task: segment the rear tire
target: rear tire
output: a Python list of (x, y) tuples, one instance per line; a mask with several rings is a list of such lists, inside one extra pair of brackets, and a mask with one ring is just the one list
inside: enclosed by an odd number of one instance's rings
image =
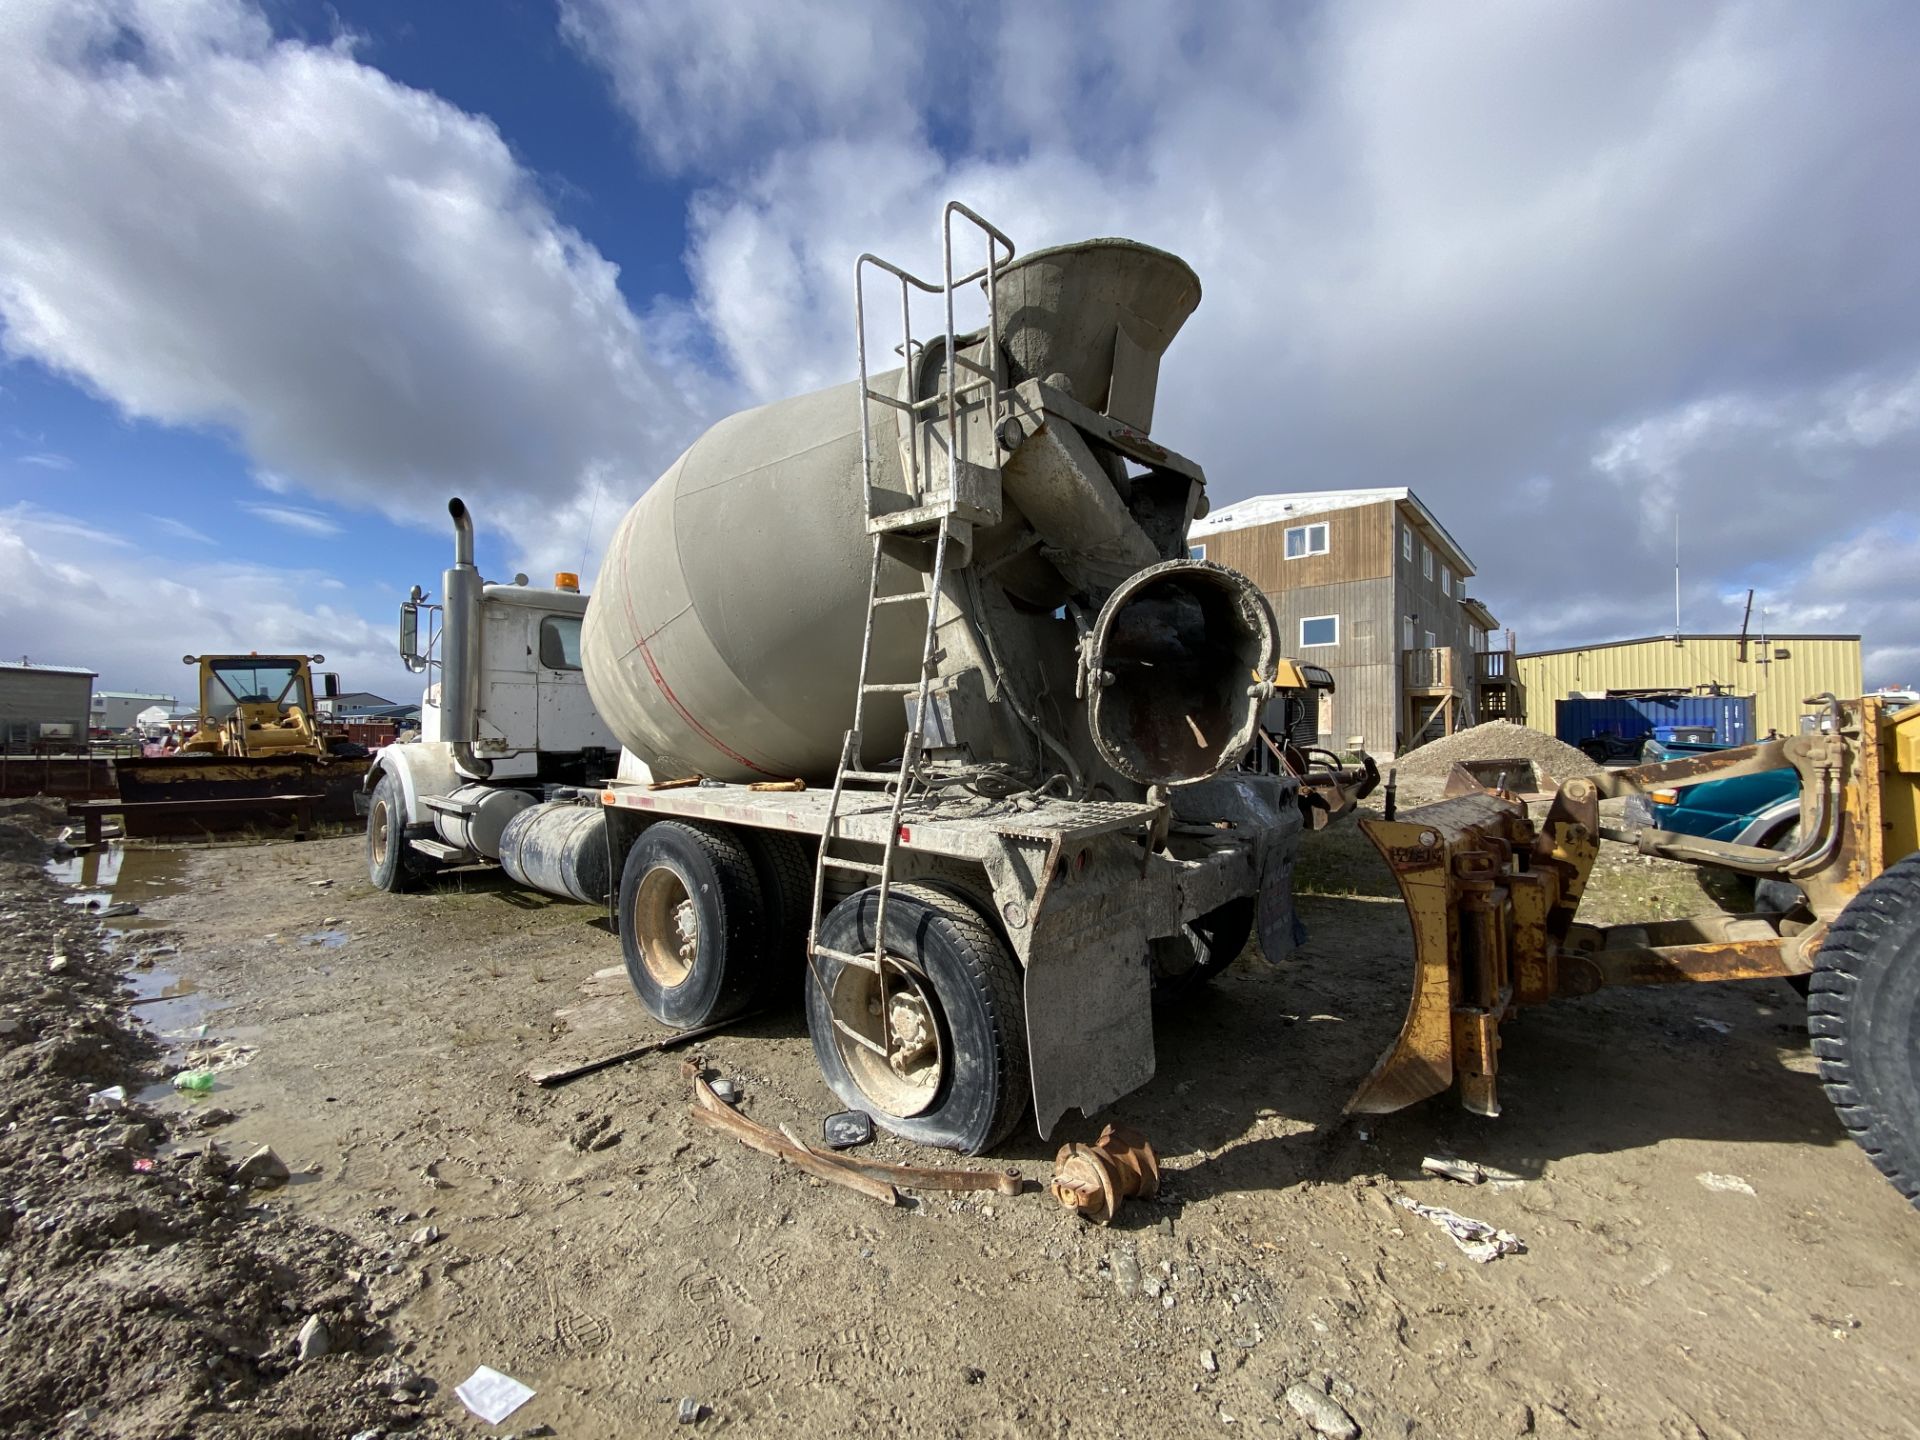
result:
[[(864, 1031), (874, 1018), (877, 980), (869, 972), (822, 956), (807, 986), (806, 1009), (816, 1060), (830, 1089), (847, 1107), (866, 1111), (884, 1128), (919, 1143), (977, 1155), (1005, 1139), (1031, 1107), (1031, 1078), (1023, 1022), (1023, 985), (1019, 965), (996, 933), (970, 905), (932, 886), (898, 884), (890, 888), (885, 952), (902, 966), (889, 969), (886, 995), (896, 1045), (918, 1042), (900, 1072), (842, 1033), (833, 1023), (836, 1016)], [(828, 948), (852, 954), (874, 953), (877, 892), (868, 888), (842, 902), (823, 921), (820, 942)]]
[(397, 778), (391, 772), (383, 772), (376, 784), (369, 805), (366, 830), (366, 849), (369, 878), (374, 886), (390, 893), (399, 893), (417, 888), (436, 868), (432, 859), (411, 848), (407, 836), (408, 818), (404, 792)]
[(1903, 858), (1865, 886), (1839, 915), (1820, 948), (1809, 1000), (1809, 1027), (1825, 1090), (1847, 1130), (1900, 1192), (1920, 1208), (1920, 852)]
[(741, 837), (751, 858), (768, 919), (762, 937), (764, 972), (761, 998), (764, 1003), (785, 1005), (799, 1000), (805, 969), (805, 943), (811, 920), (817, 851), (793, 833), (767, 830), (748, 830)]
[(624, 964), (645, 1010), (660, 1022), (682, 1029), (718, 1023), (738, 1016), (754, 1006), (764, 975), (762, 898), (750, 855), (738, 836), (727, 829), (664, 820), (649, 826), (630, 849), (623, 867), (618, 911)]

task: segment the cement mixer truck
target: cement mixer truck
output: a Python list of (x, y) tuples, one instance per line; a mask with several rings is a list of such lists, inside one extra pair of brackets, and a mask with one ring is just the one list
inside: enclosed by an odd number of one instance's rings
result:
[[(833, 1094), (907, 1139), (975, 1154), (996, 1145), (1029, 1114), (1044, 1137), (1068, 1111), (1093, 1114), (1153, 1075), (1152, 992), (1201, 983), (1236, 957), (1254, 930), (1276, 961), (1295, 943), (1290, 880), (1302, 824), (1292, 776), (1241, 769), (1280, 668), (1272, 611), (1245, 576), (1188, 556), (1187, 527), (1208, 508), (1203, 471), (1151, 435), (1160, 358), (1201, 297), (1197, 277), (1178, 257), (1127, 240), (1096, 240), (1018, 256), (1004, 233), (955, 203), (943, 213), (941, 274), (927, 280), (868, 254), (855, 267), (858, 379), (722, 419), (635, 502), (612, 538), (591, 598), (480, 581), (465, 506), (452, 502), (456, 538), (421, 745), (387, 747), (373, 772), (367, 860), (376, 885), (401, 890), (441, 864), (496, 858), (524, 884), (610, 905), (630, 979), (649, 1014), (677, 1028), (708, 1025), (802, 995), (816, 1059)], [(868, 343), (870, 286), (886, 293), (903, 363), (876, 374)], [(418, 593), (403, 618), (403, 650), (420, 657)], [(956, 310), (984, 303), (984, 324), (961, 330)], [(944, 321), (914, 334), (916, 301)]]

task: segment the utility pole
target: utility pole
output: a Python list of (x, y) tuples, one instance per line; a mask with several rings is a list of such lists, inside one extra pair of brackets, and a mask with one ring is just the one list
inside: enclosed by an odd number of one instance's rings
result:
[(1681, 530), (1678, 497), (1676, 492), (1674, 503), (1674, 602), (1675, 606), (1673, 639), (1676, 646), (1682, 645), (1681, 614)]

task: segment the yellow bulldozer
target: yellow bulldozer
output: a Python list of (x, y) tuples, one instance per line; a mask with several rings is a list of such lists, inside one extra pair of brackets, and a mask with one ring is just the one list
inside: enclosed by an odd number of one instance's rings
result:
[[(183, 657), (184, 663), (198, 667), (199, 716), (197, 726), (177, 752), (116, 759), (115, 773), (120, 799), (146, 808), (124, 812), (128, 834), (145, 837), (220, 829), (257, 823), (242, 801), (311, 796), (315, 818), (347, 823), (356, 818), (354, 801), (370, 762), (366, 750), (325, 733), (316, 711), (314, 664), (325, 662), (322, 655), (248, 653)], [(187, 808), (203, 801), (217, 801), (233, 813), (216, 816)], [(328, 696), (335, 693), (335, 676), (325, 676)]]
[(319, 758), (328, 753), (316, 723), (312, 663), (324, 663), (323, 655), (249, 655), (183, 656), (183, 664), (198, 666), (199, 721), (196, 729), (180, 746), (181, 753), (237, 757), (307, 755)]
[[(1898, 711), (1874, 695), (1848, 702), (1821, 695), (1822, 720), (1804, 734), (1561, 783), (1538, 824), (1517, 794), (1485, 785), (1464, 767), (1455, 767), (1444, 800), (1362, 825), (1397, 879), (1415, 934), (1416, 985), (1402, 1030), (1347, 1106), (1350, 1113), (1386, 1113), (1453, 1088), (1469, 1111), (1496, 1116), (1500, 1025), (1516, 1008), (1613, 986), (1805, 976), (1812, 1043), (1825, 1089), (1846, 1128), (1901, 1193), (1920, 1206), (1920, 705)], [(1602, 842), (1627, 844), (1643, 854), (1785, 882), (1794, 901), (1777, 913), (1718, 914), (1611, 927), (1581, 924), (1576, 912)], [(1767, 850), (1601, 820), (1600, 801), (1791, 767), (1799, 775), (1800, 817), (1783, 848)]]

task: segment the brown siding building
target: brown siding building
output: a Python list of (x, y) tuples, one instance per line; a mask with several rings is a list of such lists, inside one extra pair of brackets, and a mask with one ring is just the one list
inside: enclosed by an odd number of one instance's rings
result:
[(1322, 707), (1321, 743), (1386, 756), (1441, 734), (1490, 718), (1524, 718), (1524, 704), (1508, 654), (1493, 644), (1497, 623), (1486, 607), (1466, 595), (1473, 562), (1412, 491), (1398, 488), (1271, 495), (1235, 502), (1196, 522), (1189, 538), (1196, 555), (1240, 570), (1254, 580), (1275, 609), (1282, 653), (1326, 668), (1336, 677), (1337, 693)]

